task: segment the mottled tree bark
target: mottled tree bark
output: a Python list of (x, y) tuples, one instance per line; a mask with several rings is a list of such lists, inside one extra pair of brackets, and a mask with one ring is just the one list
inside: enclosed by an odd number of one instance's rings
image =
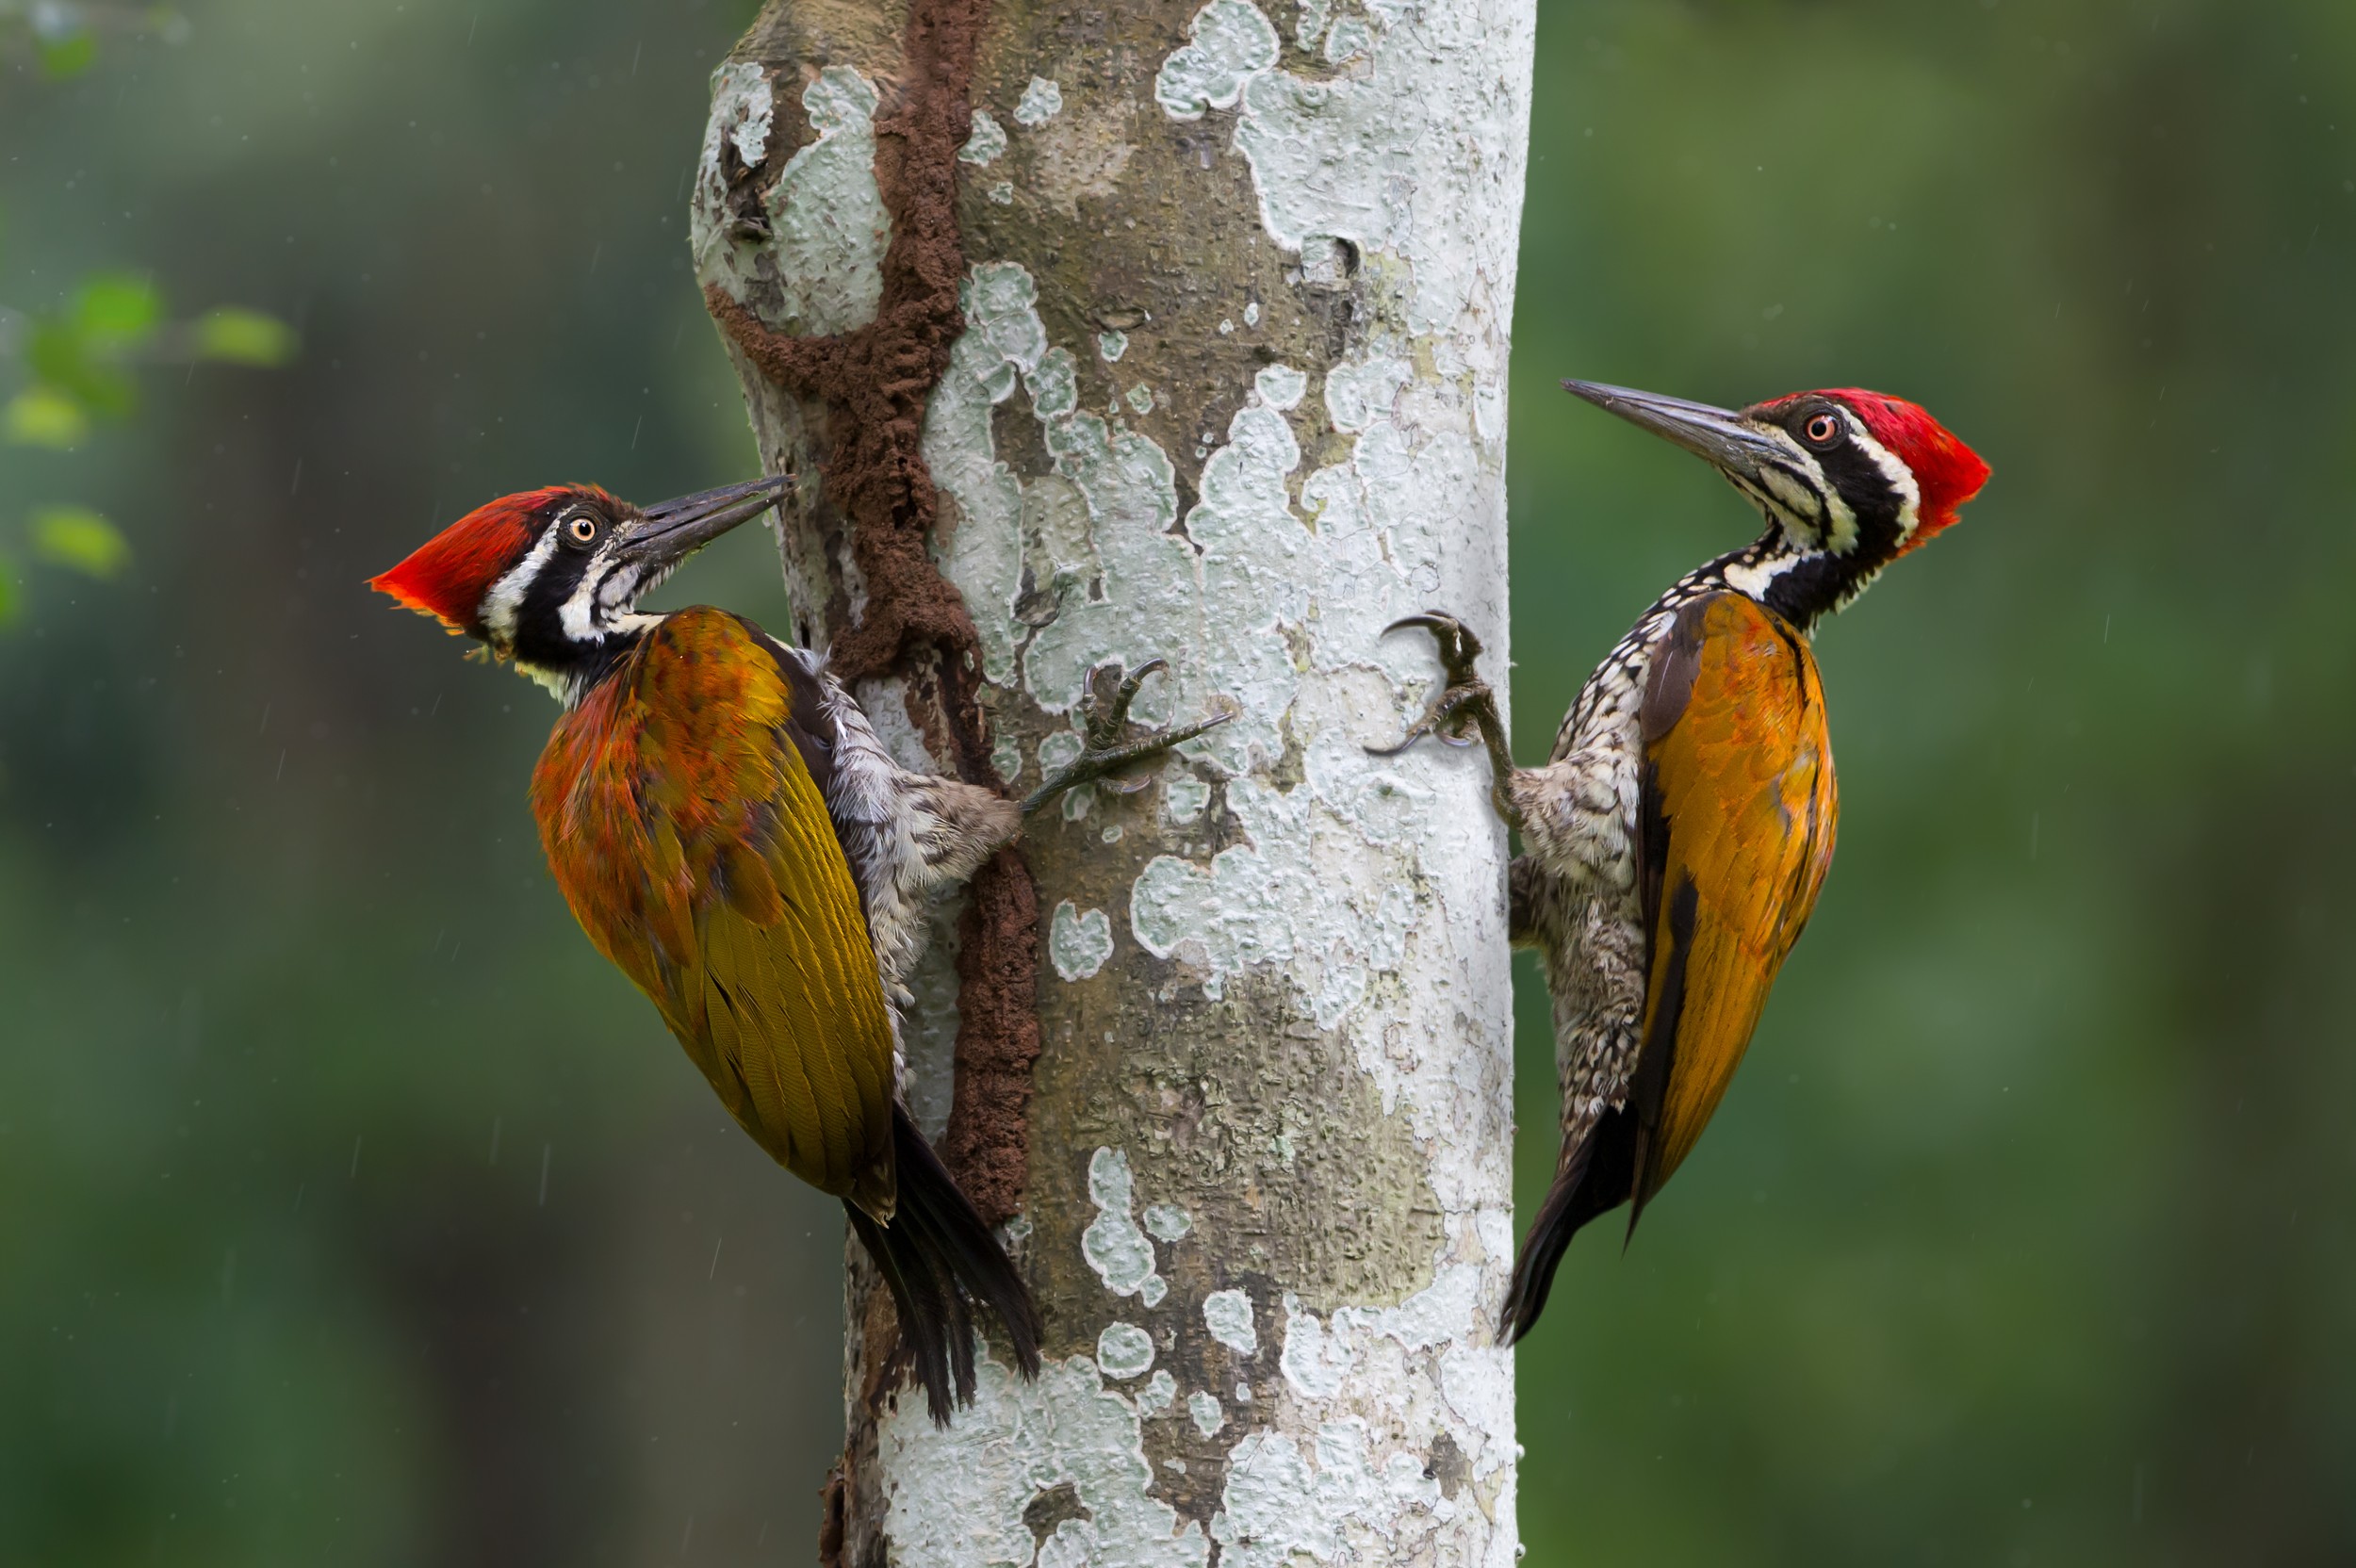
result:
[(908, 1037), (913, 1101), (986, 1210), (1000, 1217), (1047, 1319), (1045, 1375), (1025, 1386), (992, 1354), (974, 1407), (938, 1431), (891, 1360), (890, 1305), (854, 1260), (846, 1389), (849, 1437), (824, 1555), (844, 1564), (1510, 1563), (1514, 1557), (1513, 1367), (1491, 1331), (1511, 1263), (1511, 1053), (1501, 833), (1477, 753), (1367, 757), (1421, 707), (1437, 674), (1428, 638), (1382, 636), (1398, 615), (1444, 607), (1475, 627), (1504, 668), (1504, 385), (1527, 128), (1532, 0), (774, 0), (721, 70), (694, 204), (695, 263), (738, 357), (764, 463), (811, 476), (779, 537), (802, 640), (828, 645), (905, 762), (1025, 790), (1075, 751), (1092, 669), (1168, 657), (1138, 714), (1170, 722), (1227, 705), (1236, 721), (1186, 746), (1138, 792), (1079, 791), (978, 879), (967, 908), (942, 910)]

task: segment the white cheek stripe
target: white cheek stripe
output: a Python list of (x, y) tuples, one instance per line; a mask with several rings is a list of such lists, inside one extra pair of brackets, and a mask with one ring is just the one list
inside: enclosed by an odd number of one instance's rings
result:
[(1909, 466), (1893, 452), (1881, 444), (1865, 429), (1861, 420), (1853, 420), (1853, 437), (1859, 447), (1872, 456), (1887, 481), (1901, 499), (1898, 520), (1899, 539), (1903, 542), (1913, 534), (1919, 523), (1920, 490), (1918, 482)]
[(559, 612), (561, 629), (568, 641), (581, 643), (592, 641), (597, 635), (598, 607), (597, 600), (599, 588), (611, 573), (613, 563), (609, 560), (594, 560), (574, 591), (561, 606)]
[(520, 605), (532, 581), (552, 557), (557, 546), (556, 531), (550, 528), (545, 531), (526, 557), (495, 583), (483, 601), (480, 612), (492, 643), (501, 645), (513, 643)]
[(642, 630), (659, 622), (662, 616), (634, 612), (630, 607), (660, 585), (669, 575), (670, 567), (649, 575), (633, 566), (626, 566), (612, 557), (595, 559), (573, 593), (560, 608), (560, 625), (567, 639), (576, 643), (592, 642), (613, 632)]

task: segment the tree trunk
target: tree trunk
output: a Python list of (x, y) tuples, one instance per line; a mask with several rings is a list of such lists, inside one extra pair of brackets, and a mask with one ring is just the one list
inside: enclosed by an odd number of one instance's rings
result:
[(1185, 748), (1136, 793), (1081, 790), (978, 876), (967, 909), (943, 911), (908, 1032), (913, 1103), (986, 1213), (1000, 1218), (1045, 1314), (1045, 1373), (1025, 1386), (992, 1354), (974, 1406), (939, 1431), (889, 1360), (890, 1305), (855, 1259), (849, 1316), (847, 1445), (822, 1556), (842, 1565), (1513, 1561), (1513, 1373), (1492, 1331), (1511, 1263), (1511, 1034), (1501, 831), (1478, 752), (1368, 757), (1428, 701), (1437, 671), (1428, 637), (1383, 635), (1399, 615), (1443, 607), (1475, 627), (1505, 671), (1505, 368), (1526, 146), (1533, 0), (773, 0), (714, 79), (714, 110), (693, 200), (695, 260), (735, 349), (764, 463), (812, 477), (779, 537), (801, 640), (826, 643), (904, 762), (1025, 790), (1075, 751), (1093, 667), (1166, 657), (1138, 716), (1170, 723), (1228, 705), (1239, 717)]

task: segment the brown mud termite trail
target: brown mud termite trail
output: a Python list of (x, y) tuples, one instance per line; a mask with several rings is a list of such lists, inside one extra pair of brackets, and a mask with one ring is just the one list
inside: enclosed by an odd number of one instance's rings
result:
[[(867, 588), (863, 616), (833, 639), (832, 668), (845, 683), (898, 672), (909, 678), (908, 713), (932, 748), (967, 781), (1002, 789), (981, 705), (978, 637), (962, 597), (933, 564), (927, 547), (939, 499), (920, 446), (926, 405), (962, 326), (957, 292), (967, 268), (956, 213), (957, 154), (970, 133), (969, 84), (989, 0), (909, 0), (901, 103), (876, 122), (878, 188), (892, 221), (874, 321), (840, 335), (794, 337), (774, 332), (715, 284), (704, 289), (709, 311), (767, 379), (790, 392), (827, 403), (830, 448), (824, 469), (827, 496), (850, 524), (853, 557)], [(971, 906), (961, 921), (955, 1095), (941, 1155), (987, 1221), (1000, 1224), (1016, 1214), (1027, 1177), (1027, 1109), (1040, 1034), (1037, 1018), (1038, 906), (1035, 883), (1019, 851), (1009, 847), (984, 864), (971, 882)], [(938, 708), (919, 695), (927, 666), (938, 686)]]

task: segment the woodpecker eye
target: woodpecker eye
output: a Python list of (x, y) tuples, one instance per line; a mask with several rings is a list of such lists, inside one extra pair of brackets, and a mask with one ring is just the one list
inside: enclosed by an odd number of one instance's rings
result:
[(586, 545), (594, 542), (597, 535), (598, 527), (597, 518), (586, 514), (572, 517), (564, 526), (568, 538), (578, 544)]
[(1803, 432), (1805, 437), (1812, 446), (1826, 447), (1833, 443), (1841, 433), (1842, 426), (1837, 416), (1828, 412), (1819, 412), (1806, 422)]

